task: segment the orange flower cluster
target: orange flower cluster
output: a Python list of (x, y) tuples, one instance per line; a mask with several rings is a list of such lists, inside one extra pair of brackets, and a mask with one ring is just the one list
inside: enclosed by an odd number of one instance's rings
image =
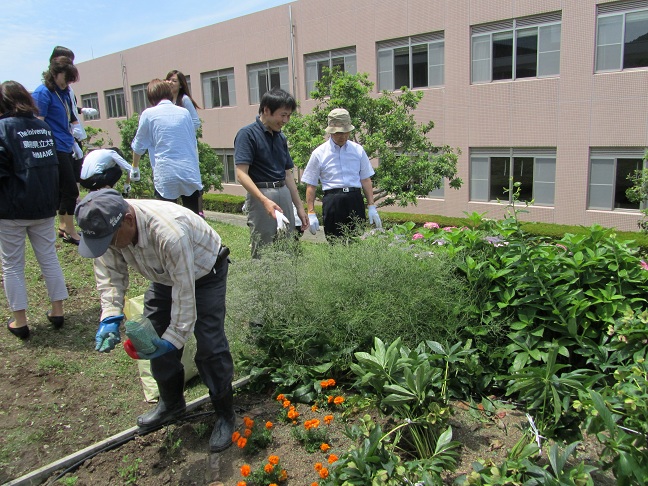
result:
[(333, 454), (330, 454), (327, 460), (329, 464), (333, 464), (335, 462), (339, 459), (337, 455)]
[(295, 421), (298, 416), (301, 415), (297, 411), (293, 405), (291, 405), (289, 410), (287, 414), (287, 417), (291, 420)]
[(267, 421), (265, 425), (266, 429), (270, 429), (272, 428), (274, 424), (270, 421)]
[(326, 425), (328, 425), (332, 422), (334, 418), (333, 415), (328, 415), (324, 416), (324, 421)]
[(239, 481), (238, 483), (237, 481), (237, 486), (247, 486), (247, 483), (244, 481)]
[(330, 449), (330, 445), (326, 443), (322, 443), (320, 447), (320, 449), (322, 452), (326, 452)]
[(244, 464), (241, 468), (241, 472), (242, 476), (246, 477), (250, 475), (251, 471), (251, 467), (247, 464)]
[(336, 405), (341, 405), (344, 401), (345, 400), (343, 396), (334, 396), (330, 395), (328, 396), (327, 397), (327, 401), (330, 405), (332, 403)]
[(271, 455), (268, 459), (268, 462), (273, 465), (277, 465), (279, 462), (279, 457), (275, 455)]
[(308, 430), (312, 429), (310, 428), (315, 428), (319, 427), (320, 423), (320, 420), (316, 419), (312, 419), (304, 422), (304, 427)]
[(330, 378), (331, 379), (324, 380), (320, 382), (320, 385), (322, 389), (325, 389), (333, 387), (337, 384), (336, 383), (334, 379)]
[(232, 442), (236, 444), (240, 449), (243, 449), (247, 443), (247, 438), (242, 436), (241, 435), (238, 431), (235, 431), (232, 435)]

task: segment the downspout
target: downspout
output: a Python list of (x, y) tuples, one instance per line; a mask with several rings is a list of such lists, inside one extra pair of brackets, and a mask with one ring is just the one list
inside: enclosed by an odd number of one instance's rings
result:
[(120, 53), (120, 59), (122, 79), (122, 85), (124, 94), (124, 98), (126, 113), (127, 118), (130, 118), (131, 115), (130, 110), (131, 106), (130, 99), (130, 94), (128, 88), (127, 69), (123, 59), (123, 54)]
[(295, 59), (295, 28), (293, 23), (292, 14), (292, 7), (293, 6), (289, 5), (289, 12), (290, 32), (291, 54), (291, 59), (292, 81), (292, 91), (293, 95), (296, 99), (298, 98), (296, 90), (296, 82)]

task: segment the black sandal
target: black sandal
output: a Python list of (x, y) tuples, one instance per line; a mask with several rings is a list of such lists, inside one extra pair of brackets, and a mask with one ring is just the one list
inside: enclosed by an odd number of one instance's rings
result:
[(52, 316), (50, 315), (50, 311), (46, 311), (46, 316), (49, 322), (52, 324), (55, 329), (59, 329), (64, 325), (65, 317), (63, 316)]
[(30, 333), (29, 327), (27, 325), (20, 327), (15, 328), (10, 326), (11, 323), (15, 322), (15, 318), (10, 318), (7, 322), (7, 329), (15, 336), (23, 340), (27, 339), (29, 337)]
[[(75, 239), (68, 233), (64, 230), (59, 230), (59, 235), (62, 239), (64, 242), (72, 244), (78, 246), (80, 242), (80, 239)], [(63, 236), (60, 236), (62, 232)]]

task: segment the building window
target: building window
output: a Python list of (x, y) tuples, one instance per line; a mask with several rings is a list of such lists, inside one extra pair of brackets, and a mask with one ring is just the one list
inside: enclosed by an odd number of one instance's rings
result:
[(236, 173), (234, 161), (234, 149), (214, 149), (220, 158), (223, 165), (222, 183), (237, 184)]
[(97, 115), (83, 115), (86, 121), (99, 119), (100, 115), (99, 110), (98, 93), (90, 93), (92, 94), (81, 95), (81, 103), (82, 107), (93, 108), (97, 111)]
[(203, 103), (206, 108), (216, 108), (236, 105), (236, 100), (234, 78), (234, 70), (231, 68), (201, 74), (203, 90)]
[(118, 89), (104, 91), (108, 118), (126, 117), (126, 113), (124, 95), (124, 91), (122, 87)]
[(626, 69), (648, 66), (648, 4), (640, 1), (641, 8), (630, 8), (639, 2), (626, 2), (599, 6), (597, 15), (596, 72), (611, 71), (618, 71)]
[(471, 149), (470, 164), (470, 201), (498, 201), (512, 202), (514, 192), (518, 189), (514, 184), (519, 183), (519, 200), (529, 202), (533, 200), (535, 205), (553, 206), (554, 200), (556, 153), (554, 149), (515, 149), (498, 150), (494, 149)]
[(288, 63), (287, 59), (282, 59), (248, 66), (248, 80), (250, 104), (258, 104), (264, 94), (274, 88), (279, 88), (289, 91)]
[(472, 27), (471, 36), (471, 79), (473, 83), (486, 83), (499, 80), (513, 80), (523, 78), (559, 76), (561, 36), (561, 12), (531, 17)]
[(602, 150), (593, 150), (590, 155), (589, 195), (588, 200), (588, 209), (612, 210), (617, 209), (630, 209), (637, 210), (643, 208), (643, 204), (629, 201), (625, 192), (633, 185), (633, 181), (628, 177), (634, 176), (635, 171), (645, 168), (642, 149), (624, 151), (612, 150), (608, 151)]
[(444, 37), (442, 33), (427, 34), (395, 40), (381, 42), (377, 44), (378, 66), (378, 90), (396, 91), (404, 86), (411, 89), (416, 88), (421, 88), (444, 85)]
[(310, 54), (305, 56), (306, 79), (306, 96), (310, 99), (310, 93), (315, 90), (315, 84), (322, 79), (324, 67), (332, 70), (337, 69), (353, 74), (357, 74), (356, 52), (355, 47), (349, 48)]
[(148, 100), (147, 94), (147, 90), (148, 82), (143, 84), (135, 85), (131, 87), (132, 92), (133, 108), (134, 113), (141, 114), (147, 107), (151, 106)]

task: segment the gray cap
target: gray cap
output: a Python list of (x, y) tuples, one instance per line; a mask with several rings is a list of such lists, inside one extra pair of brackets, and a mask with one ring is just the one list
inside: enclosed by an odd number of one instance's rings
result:
[(115, 189), (102, 189), (89, 193), (77, 206), (75, 212), (76, 219), (81, 231), (81, 238), (78, 250), (80, 255), (87, 258), (97, 258), (105, 253), (129, 208), (128, 204)]
[(349, 114), (347, 110), (342, 108), (336, 108), (331, 111), (328, 115), (328, 126), (325, 131), (329, 134), (338, 133), (344, 133), (351, 132), (355, 127), (351, 123), (351, 119)]

